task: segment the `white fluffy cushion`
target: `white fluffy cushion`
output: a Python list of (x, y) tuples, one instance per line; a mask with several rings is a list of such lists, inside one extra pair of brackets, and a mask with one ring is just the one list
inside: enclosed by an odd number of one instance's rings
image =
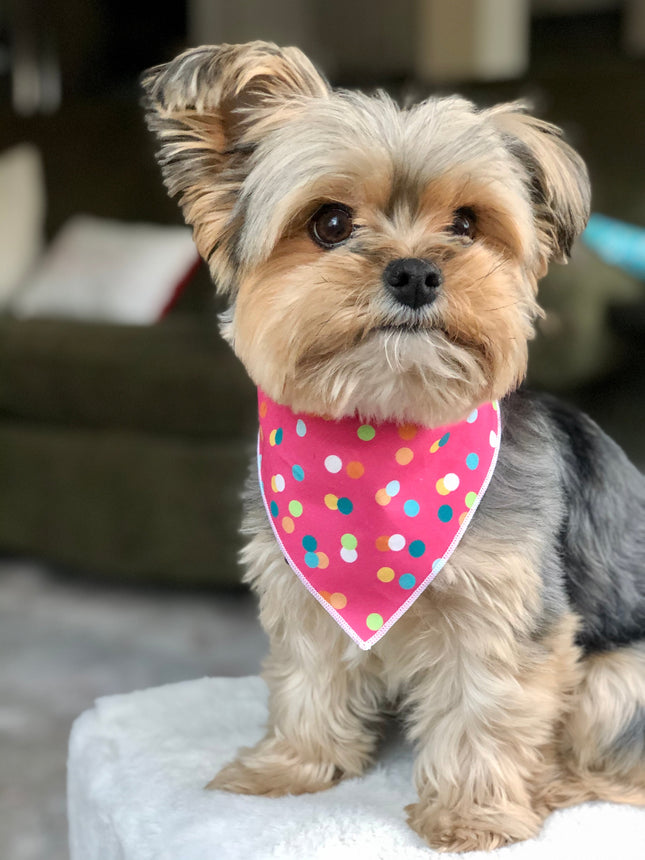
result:
[(41, 159), (36, 147), (29, 144), (22, 144), (9, 149), (0, 156), (0, 309), (5, 307), (10, 297), (19, 286), (32, 268), (42, 250), (46, 200), (44, 180)]
[(189, 228), (127, 223), (80, 215), (69, 220), (54, 240), (34, 274), (11, 302), (11, 311), (18, 317), (63, 317), (91, 321), (109, 321), (122, 323), (145, 324), (157, 321), (198, 262), (199, 258)]
[[(403, 807), (416, 798), (412, 785), (412, 751), (398, 736), (387, 740), (377, 763), (363, 778), (346, 781), (323, 793), (276, 799), (204, 791), (203, 787), (240, 746), (254, 744), (262, 735), (267, 716), (266, 689), (260, 678), (204, 679), (100, 699), (75, 722), (71, 736), (68, 770), (68, 802), (71, 860), (304, 860), (425, 860), (448, 856), (431, 851), (406, 825)], [(464, 855), (479, 860), (494, 857), (522, 860), (608, 860), (641, 860), (645, 854), (645, 809), (607, 804), (588, 804), (551, 815), (538, 838), (493, 852)]]

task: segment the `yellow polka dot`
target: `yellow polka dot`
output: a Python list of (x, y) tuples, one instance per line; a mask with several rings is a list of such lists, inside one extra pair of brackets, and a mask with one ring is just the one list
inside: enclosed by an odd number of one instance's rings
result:
[(318, 569), (326, 569), (329, 565), (329, 558), (324, 552), (318, 551), (320, 552), (316, 552), (319, 561), (318, 564)]
[(440, 478), (436, 484), (436, 488), (437, 492), (441, 495), (448, 495), (450, 491), (445, 485), (443, 478)]
[(282, 522), (282, 526), (285, 531), (289, 534), (293, 533), (295, 526), (294, 521), (289, 517), (283, 517)]
[(377, 490), (375, 495), (375, 499), (378, 504), (382, 506), (385, 506), (389, 504), (392, 499), (384, 488)]
[(385, 582), (389, 582), (394, 579), (395, 573), (393, 569), (389, 567), (381, 567), (377, 572), (377, 576), (380, 581)]
[(329, 598), (329, 602), (332, 606), (334, 608), (338, 610), (345, 608), (347, 604), (347, 599), (345, 595), (341, 593), (333, 593)]
[(430, 448), (430, 453), (436, 453), (439, 449), (440, 445), (439, 444), (439, 440), (435, 440), (437, 441), (433, 442)]
[(385, 551), (389, 550), (389, 536), (385, 535), (379, 536), (376, 540), (375, 545), (377, 550), (381, 551)]
[(362, 463), (358, 461), (352, 461), (348, 463), (346, 469), (347, 473), (350, 478), (357, 479), (363, 476), (365, 469)]
[(408, 441), (414, 439), (417, 434), (417, 426), (410, 424), (406, 424), (398, 427), (398, 433), (401, 439)]
[(277, 431), (278, 430), (274, 429), (270, 432), (269, 441), (269, 442), (271, 446), (275, 446), (276, 442), (276, 435)]
[(259, 410), (260, 417), (264, 418), (267, 414), (268, 408), (266, 401), (262, 401), (260, 405)]
[(325, 494), (324, 500), (326, 507), (331, 510), (337, 510), (338, 506), (338, 497), (333, 494)]
[(402, 447), (396, 451), (395, 458), (397, 462), (401, 465), (405, 465), (409, 464), (412, 460), (414, 456), (413, 452), (410, 448)]

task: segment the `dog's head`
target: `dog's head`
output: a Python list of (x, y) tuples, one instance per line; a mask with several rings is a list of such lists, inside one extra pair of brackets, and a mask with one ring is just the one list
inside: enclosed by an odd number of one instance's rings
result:
[(537, 313), (536, 285), (551, 260), (564, 260), (589, 215), (589, 185), (585, 166), (554, 126), (528, 116), (517, 103), (480, 111), (462, 98), (433, 98), (403, 110), (384, 94), (333, 92), (300, 50), (257, 42), (193, 49), (143, 76), (149, 125), (160, 140), (159, 158), (170, 195), (176, 195), (216, 284), (231, 300), (221, 328), (253, 379), (272, 399), (298, 410), (338, 417), (356, 412), (372, 419), (394, 419), (436, 425), (458, 420), (484, 400), (503, 396), (520, 382), (526, 371), (527, 347)]

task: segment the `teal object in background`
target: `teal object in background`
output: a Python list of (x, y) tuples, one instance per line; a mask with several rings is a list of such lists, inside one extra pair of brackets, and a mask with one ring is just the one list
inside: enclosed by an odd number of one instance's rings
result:
[(582, 235), (583, 241), (590, 248), (602, 259), (609, 264), (617, 266), (639, 279), (645, 280), (645, 228), (630, 224), (599, 214), (592, 214), (587, 227)]

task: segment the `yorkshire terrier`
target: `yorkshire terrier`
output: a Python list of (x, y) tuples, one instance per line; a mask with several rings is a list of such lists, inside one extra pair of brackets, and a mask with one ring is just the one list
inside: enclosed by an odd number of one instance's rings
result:
[(375, 755), (382, 718), (396, 708), (416, 749), (415, 779), (419, 800), (407, 808), (409, 825), (433, 847), (446, 851), (489, 849), (535, 836), (550, 810), (594, 799), (645, 804), (645, 481), (623, 452), (587, 417), (549, 397), (520, 391), (539, 307), (535, 293), (551, 259), (563, 263), (589, 215), (590, 191), (586, 167), (555, 126), (529, 116), (518, 102), (481, 110), (460, 97), (432, 98), (403, 110), (387, 96), (332, 90), (300, 50), (257, 42), (195, 48), (144, 75), (148, 123), (160, 142), (159, 158), (168, 191), (177, 196), (198, 248), (228, 304), (220, 330), (260, 391), (260, 457), (247, 488), (243, 560), (271, 646), (263, 674), (270, 692), (268, 733), (214, 776), (209, 788), (269, 796), (315, 792), (362, 773)]

